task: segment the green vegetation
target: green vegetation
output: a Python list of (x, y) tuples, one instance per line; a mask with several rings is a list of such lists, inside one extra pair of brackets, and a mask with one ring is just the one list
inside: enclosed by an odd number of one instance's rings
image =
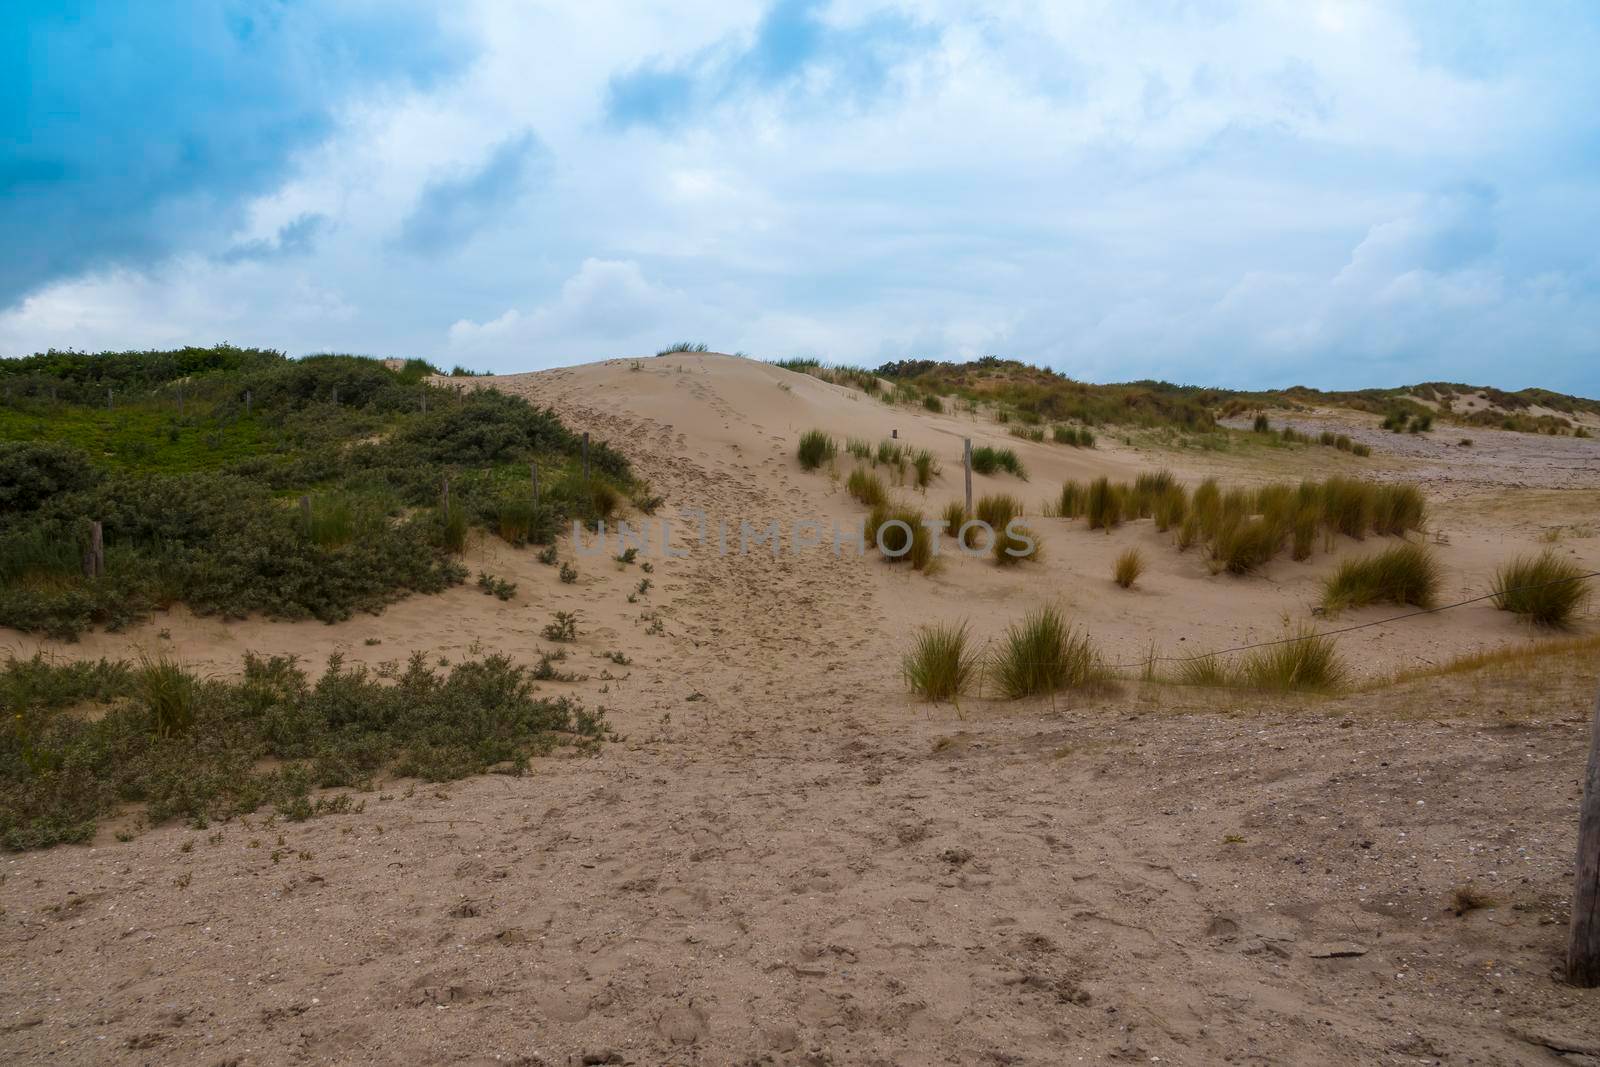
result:
[(972, 469), (978, 474), (990, 475), (1002, 470), (1026, 481), (1027, 477), (1025, 468), (1013, 450), (1009, 448), (996, 448), (989, 446), (974, 447), (971, 456)]
[(990, 676), (1003, 696), (1012, 699), (1080, 686), (1092, 681), (1099, 672), (1098, 661), (1088, 636), (1070, 626), (1057, 608), (1046, 606), (1029, 613), (1022, 622), (1012, 625), (989, 663)]
[[(5, 663), (0, 680), (9, 722), (0, 733), (0, 845), (12, 850), (89, 840), (99, 818), (138, 804), (145, 825), (182, 817), (200, 826), (272, 805), (287, 819), (352, 808), (350, 793), (313, 799), (311, 790), (330, 787), (369, 789), (386, 773), (441, 782), (494, 769), (521, 774), (528, 759), (560, 744), (600, 739), (604, 720), (566, 699), (536, 698), (528, 672), (498, 655), (457, 665), (445, 675), (434, 671), (419, 651), (405, 668), (346, 669), (337, 655), (314, 685), (292, 659), (246, 657), (244, 677), (235, 683), (199, 679), (169, 661), (57, 664), (39, 657)], [(81, 713), (84, 702), (96, 703), (95, 714)]]
[(1311, 557), (1319, 535), (1341, 534), (1359, 539), (1371, 534), (1397, 537), (1423, 528), (1427, 518), (1426, 500), (1417, 487), (1406, 484), (1379, 484), (1337, 477), (1322, 482), (1272, 483), (1252, 491), (1236, 488), (1224, 493), (1214, 478), (1203, 481), (1191, 494), (1167, 471), (1141, 473), (1133, 483), (1114, 483), (1104, 477), (1087, 484), (1067, 482), (1047, 508), (1049, 515), (1069, 519), (1083, 517), (1089, 530), (1110, 530), (1124, 522), (1149, 517), (1160, 532), (1171, 532), (1180, 551), (1205, 543), (1213, 570), (1243, 575), (1257, 570), (1289, 546), (1296, 561)]
[(1501, 567), (1496, 573), (1493, 602), (1496, 608), (1522, 615), (1538, 625), (1560, 628), (1569, 626), (1588, 598), (1589, 592), (1583, 569), (1571, 561), (1557, 557), (1552, 550), (1547, 549), (1536, 556), (1519, 558)]
[(955, 626), (937, 624), (920, 628), (913, 640), (912, 648), (903, 659), (903, 674), (912, 691), (925, 699), (933, 701), (955, 701), (968, 690), (979, 670), (980, 657), (970, 646), (966, 623)]
[(676, 342), (657, 352), (657, 357), (680, 353), (702, 353), (708, 351), (708, 346), (704, 343), (682, 341)]
[[(590, 447), (590, 489), (584, 491), (579, 439), (550, 412), (490, 389), (462, 393), (425, 383), (436, 370), (415, 360), (394, 371), (377, 360), (337, 355), (290, 361), (279, 353), (223, 347), (147, 353), (53, 353), (0, 363), (9, 398), (0, 414), (0, 624), (68, 640), (94, 625), (117, 629), (179, 601), (201, 615), (342, 619), (413, 593), (435, 593), (466, 578), (456, 559), (471, 526), (487, 527), (516, 541), (549, 541), (568, 517), (595, 521), (595, 505), (632, 483), (627, 463), (603, 443)], [(83, 562), (92, 520), (103, 523), (105, 574), (85, 578)], [(511, 507), (536, 460), (541, 472), (541, 507)], [(448, 476), (450, 507), (442, 506)]]
[(923, 514), (919, 511), (905, 506), (895, 506), (885, 503), (872, 508), (866, 524), (866, 533), (869, 543), (877, 545), (886, 560), (892, 563), (909, 562), (913, 570), (922, 571), (928, 569), (934, 558), (933, 531), (923, 524)]
[(823, 430), (812, 429), (802, 434), (798, 447), (798, 458), (802, 468), (809, 471), (814, 470), (833, 459), (837, 451), (837, 445), (833, 438)]
[(1368, 557), (1345, 560), (1326, 582), (1322, 601), (1324, 609), (1331, 612), (1381, 602), (1429, 608), (1435, 604), (1442, 575), (1438, 562), (1426, 546), (1405, 543)]

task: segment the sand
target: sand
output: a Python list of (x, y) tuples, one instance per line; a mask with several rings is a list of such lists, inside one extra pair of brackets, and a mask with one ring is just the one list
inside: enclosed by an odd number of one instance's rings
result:
[[(1359, 544), (1245, 579), (1217, 576), (1141, 522), (1102, 536), (1036, 513), (1061, 480), (1152, 469), (1245, 482), (1343, 472), (1426, 481), (1451, 594), (1479, 595), (1498, 561), (1547, 543), (1592, 568), (1599, 564), (1600, 443), (1477, 430), (1471, 451), (1436, 433), (1426, 455), (1389, 450), (1373, 419), (1307, 416), (1373, 436), (1370, 462), (1327, 449), (1248, 455), (1173, 453), (1105, 433), (1095, 451), (1025, 443), (970, 415), (911, 412), (808, 377), (719, 354), (686, 354), (466, 382), (524, 394), (623, 449), (665, 500), (683, 558), (652, 557), (652, 590), (630, 602), (641, 568), (577, 556), (580, 581), (567, 586), (528, 552), (477, 541), (467, 563), (520, 583), (506, 604), (466, 587), (331, 626), (169, 617), (67, 647), (0, 632), (5, 648), (97, 657), (162, 646), (208, 673), (233, 673), (246, 650), (376, 663), (420, 649), (453, 659), (496, 650), (531, 663), (552, 611), (579, 610), (585, 622), (575, 659), (588, 680), (547, 686), (604, 707), (624, 738), (596, 756), (540, 759), (529, 776), (385, 785), (359, 812), (272, 826), (264, 815), (201, 831), (167, 824), (120, 843), (110, 822), (92, 845), (4, 856), (2, 1057), (9, 1061), (256, 1063), (615, 1063), (1540, 1062), (1600, 1054), (1600, 995), (1558, 981), (1593, 664), (1569, 659), (1530, 687), (1455, 676), (1331, 700), (1246, 698), (1128, 684), (1111, 693), (1017, 704), (974, 697), (957, 709), (913, 702), (898, 678), (899, 655), (916, 624), (964, 618), (986, 640), (1038, 602), (1060, 602), (1117, 662), (1272, 638), (1310, 611), (1320, 577)], [(722, 555), (693, 546), (679, 507), (732, 519), (851, 521), (862, 512), (827, 473), (800, 471), (793, 445), (810, 428), (934, 449), (944, 465), (925, 507), (959, 498), (961, 438), (1017, 448), (1031, 479), (975, 477), (975, 492), (1019, 492), (1043, 537), (1044, 560), (1008, 570), (952, 555), (933, 577), (833, 553)], [(1341, 647), (1371, 676), (1529, 640), (1515, 621), (1483, 604), (1347, 635)], [(1137, 543), (1152, 567), (1132, 592), (1110, 583), (1110, 559)], [(1459, 917), (1448, 910), (1453, 889), (1472, 882), (1497, 904)], [(1394, 609), (1369, 609), (1339, 622), (1379, 621)]]

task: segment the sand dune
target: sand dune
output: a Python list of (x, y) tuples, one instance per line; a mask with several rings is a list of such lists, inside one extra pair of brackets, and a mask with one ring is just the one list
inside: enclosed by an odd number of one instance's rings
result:
[[(528, 777), (385, 786), (362, 811), (295, 824), (155, 829), (134, 839), (6, 857), (4, 1056), (70, 1062), (580, 1063), (1549, 1062), (1554, 1050), (1599, 1057), (1600, 999), (1556, 984), (1592, 661), (1559, 658), (1536, 686), (1456, 676), (1325, 701), (1141, 688), (1071, 700), (929, 706), (909, 699), (897, 673), (907, 634), (923, 622), (966, 620), (986, 640), (1037, 603), (1059, 602), (1116, 663), (1268, 640), (1310, 614), (1322, 578), (1342, 559), (1377, 547), (1345, 541), (1301, 564), (1282, 558), (1248, 579), (1216, 574), (1141, 521), (1103, 535), (1038, 513), (1062, 481), (1156, 469), (1247, 484), (1344, 472), (1425, 483), (1450, 600), (1486, 593), (1494, 566), (1564, 530), (1556, 549), (1599, 569), (1600, 444), (1479, 431), (1475, 450), (1412, 442), (1363, 464), (1331, 449), (1270, 458), (1166, 452), (1105, 433), (1093, 451), (1020, 441), (987, 419), (898, 408), (817, 378), (726, 355), (689, 353), (462, 382), (524, 395), (623, 450), (660, 494), (681, 558), (650, 551), (652, 589), (639, 595), (640, 568), (577, 554), (578, 583), (493, 539), (474, 542), (467, 562), (520, 583), (506, 604), (466, 587), (331, 626), (164, 616), (123, 635), (93, 634), (71, 648), (7, 633), (5, 647), (95, 656), (163, 646), (206, 672), (232, 673), (246, 650), (366, 662), (499, 651), (532, 663), (553, 610), (581, 612), (580, 681), (557, 686), (605, 709), (623, 738), (598, 757), (541, 759)], [(1008, 568), (950, 553), (931, 576), (832, 551), (720, 553), (697, 544), (680, 508), (729, 521), (856, 523), (863, 512), (829, 473), (801, 471), (794, 443), (809, 429), (933, 450), (944, 469), (927, 492), (896, 490), (931, 513), (961, 495), (961, 441), (1016, 448), (1030, 478), (974, 476), (974, 491), (1018, 494), (1042, 537), (1043, 559)], [(1375, 676), (1528, 641), (1527, 628), (1485, 603), (1348, 634), (1340, 645), (1361, 675)], [(1134, 591), (1113, 586), (1110, 561), (1137, 544), (1152, 566)], [(1445, 910), (1454, 887), (1487, 885), (1500, 906), (1458, 917)], [(1341, 625), (1386, 619), (1393, 607), (1348, 612)]]

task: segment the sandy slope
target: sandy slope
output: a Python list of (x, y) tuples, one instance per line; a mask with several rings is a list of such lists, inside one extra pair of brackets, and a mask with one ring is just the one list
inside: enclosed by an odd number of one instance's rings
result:
[[(132, 841), (6, 857), (0, 1056), (69, 1062), (578, 1062), (584, 1056), (636, 1063), (1313, 1062), (1551, 1062), (1551, 1044), (1600, 1056), (1600, 998), (1551, 981), (1563, 942), (1584, 710), (1596, 684), (1593, 663), (1565, 659), (1533, 688), (1455, 679), (1329, 702), (1249, 701), (1137, 687), (1053, 707), (969, 700), (965, 716), (909, 702), (895, 674), (907, 631), (924, 620), (966, 618), (986, 639), (1042, 599), (1063, 601), (1114, 659), (1138, 659), (1152, 643), (1177, 654), (1278, 634), (1282, 615), (1302, 618), (1335, 554), (1245, 580), (1212, 576), (1140, 522), (1105, 536), (1044, 518), (1045, 560), (1006, 572), (955, 556), (932, 578), (818, 549), (798, 555), (718, 555), (675, 527), (682, 559), (654, 555), (654, 589), (630, 605), (640, 569), (579, 557), (580, 583), (564, 586), (529, 554), (485, 542), (468, 561), (521, 583), (509, 605), (465, 588), (331, 627), (167, 617), (125, 637), (93, 636), (72, 654), (124, 654), (131, 644), (168, 644), (211, 671), (232, 671), (244, 649), (380, 662), (419, 648), (452, 657), (499, 649), (532, 661), (552, 610), (582, 611), (581, 683), (559, 686), (604, 707), (627, 738), (595, 759), (544, 759), (529, 776), (385, 790), (361, 812), (290, 826), (161, 827)], [(1107, 439), (1093, 452), (1022, 443), (968, 417), (913, 412), (761, 364), (705, 353), (472, 382), (525, 394), (625, 449), (669, 504), (731, 519), (856, 520), (861, 511), (826, 474), (799, 471), (793, 441), (811, 426), (877, 441), (891, 429), (945, 461), (928, 510), (959, 495), (960, 438), (1017, 447), (1032, 479), (976, 478), (975, 491), (1020, 491), (1033, 507), (1066, 477), (1127, 476), (1160, 462), (1184, 475), (1264, 476), (1235, 457), (1157, 456)], [(1600, 564), (1590, 510), (1600, 485), (1600, 447), (1590, 447), (1570, 488), (1484, 508), (1467, 459), (1386, 457), (1368, 466), (1327, 449), (1295, 454), (1293, 471), (1370, 470), (1391, 478), (1431, 462), (1452, 592), (1480, 592), (1494, 564), (1555, 523), (1574, 527), (1560, 549)], [(1482, 605), (1351, 635), (1343, 647), (1362, 670), (1378, 671), (1526, 638), (1511, 620)], [(1109, 559), (1134, 542), (1145, 545), (1153, 570), (1131, 594), (1110, 584)], [(1444, 910), (1450, 890), (1469, 880), (1489, 887), (1501, 905), (1457, 919)], [(1505, 448), (1542, 446), (1541, 439), (1478, 433)], [(586, 656), (614, 648), (634, 658), (626, 669)]]

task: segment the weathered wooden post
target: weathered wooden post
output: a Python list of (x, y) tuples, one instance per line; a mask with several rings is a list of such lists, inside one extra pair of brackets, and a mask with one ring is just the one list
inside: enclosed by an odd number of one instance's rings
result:
[(582, 453), (583, 475), (585, 486), (587, 489), (590, 478), (590, 435), (586, 430), (582, 436)]
[(246, 417), (250, 416), (252, 408), (252, 392), (248, 390), (244, 394), (245, 411)]
[(98, 521), (90, 521), (90, 538), (89, 545), (83, 560), (83, 570), (86, 577), (93, 578), (102, 576), (104, 572), (104, 552), (102, 523)]
[(966, 514), (971, 517), (973, 505), (972, 498), (972, 447), (970, 438), (965, 438), (964, 443), (964, 458), (965, 500)]
[(897, 429), (891, 429), (891, 439), (898, 439), (898, 433)]
[(1567, 963), (1567, 979), (1574, 985), (1585, 988), (1600, 986), (1600, 697), (1597, 697), (1595, 711), (1591, 724), (1590, 745), (1580, 809), (1575, 882), (1572, 902)]

